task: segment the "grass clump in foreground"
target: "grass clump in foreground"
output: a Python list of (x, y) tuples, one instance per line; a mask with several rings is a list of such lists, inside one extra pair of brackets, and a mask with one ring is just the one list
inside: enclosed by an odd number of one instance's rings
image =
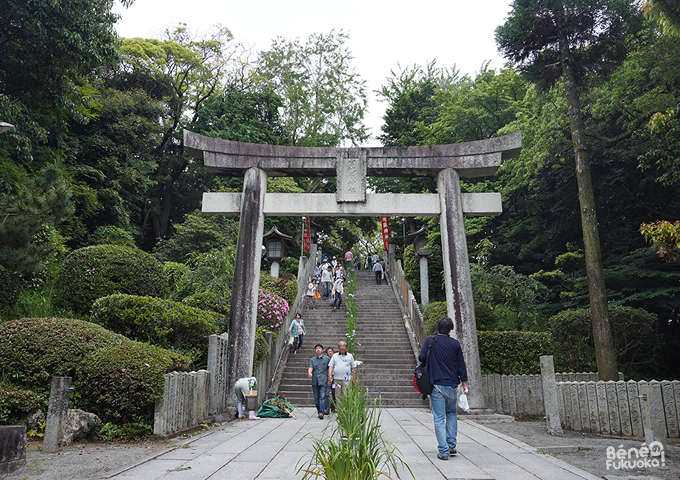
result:
[(343, 480), (372, 480), (380, 477), (393, 478), (392, 475), (401, 478), (397, 470), (398, 465), (403, 465), (414, 479), (415, 478), (409, 466), (400, 458), (398, 448), (383, 438), (380, 427), (381, 408), (376, 398), (368, 407), (366, 403), (367, 389), (357, 385), (349, 385), (348, 383), (341, 388), (346, 389), (331, 424), (325, 428), (321, 439), (313, 438), (314, 444), (313, 451), (300, 459), (296, 473), (304, 472), (303, 480), (310, 479)]

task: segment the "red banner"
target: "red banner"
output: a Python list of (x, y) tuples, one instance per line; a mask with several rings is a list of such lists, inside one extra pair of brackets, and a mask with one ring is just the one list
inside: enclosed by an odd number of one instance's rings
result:
[(310, 251), (311, 247), (310, 226), (310, 221), (309, 217), (306, 217), (304, 222), (303, 243), (304, 248), (306, 251)]
[(382, 218), (381, 216), (382, 232), (383, 240), (385, 249), (389, 251), (389, 240), (390, 234), (389, 225), (389, 221), (388, 217), (384, 216)]

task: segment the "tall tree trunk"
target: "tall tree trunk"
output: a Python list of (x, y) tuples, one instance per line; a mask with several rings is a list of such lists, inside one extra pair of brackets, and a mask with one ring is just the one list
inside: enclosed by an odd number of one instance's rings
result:
[(558, 30), (562, 71), (565, 86), (575, 159), (585, 254), (586, 269), (588, 282), (592, 325), (598, 371), (600, 380), (618, 380), (618, 371), (609, 318), (600, 242), (593, 185), (591, 176), (584, 124), (580, 108), (580, 101), (570, 60), (570, 51), (565, 29), (562, 25)]

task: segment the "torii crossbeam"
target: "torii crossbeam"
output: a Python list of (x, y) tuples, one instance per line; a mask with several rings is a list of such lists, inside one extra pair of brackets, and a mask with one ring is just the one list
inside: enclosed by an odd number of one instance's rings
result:
[[(204, 193), (202, 210), (209, 214), (240, 214), (239, 232), (229, 325), (229, 355), (230, 389), (236, 379), (251, 375), (256, 323), (261, 243), (265, 216), (439, 216), (446, 288), (447, 312), (454, 322), (454, 335), (461, 343), (466, 361), (471, 389), (469, 399), (471, 408), (485, 408), (485, 402), (481, 388), (481, 374), (466, 240), (463, 219), (463, 215), (497, 215), (502, 213), (500, 193), (461, 194), (460, 178), (494, 175), (505, 159), (517, 156), (521, 150), (521, 133), (472, 142), (445, 145), (379, 148), (291, 147), (253, 144), (223, 140), (204, 136), (184, 130), (185, 152), (202, 159), (209, 172), (219, 175), (244, 177), (243, 193)], [(266, 193), (267, 176), (338, 177), (336, 194), (282, 194)], [(413, 177), (424, 176), (437, 178), (437, 194), (371, 194), (366, 192), (367, 176)]]

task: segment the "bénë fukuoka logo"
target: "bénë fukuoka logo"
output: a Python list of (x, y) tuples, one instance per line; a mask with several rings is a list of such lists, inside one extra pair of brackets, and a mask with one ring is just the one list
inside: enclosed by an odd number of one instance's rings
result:
[(657, 467), (661, 467), (665, 466), (665, 456), (663, 444), (660, 441), (650, 442), (649, 447), (643, 442), (640, 448), (630, 448), (626, 450), (622, 444), (617, 450), (612, 446), (607, 447), (606, 452), (607, 457), (606, 464), (607, 471), (611, 468), (616, 470), (637, 469)]

